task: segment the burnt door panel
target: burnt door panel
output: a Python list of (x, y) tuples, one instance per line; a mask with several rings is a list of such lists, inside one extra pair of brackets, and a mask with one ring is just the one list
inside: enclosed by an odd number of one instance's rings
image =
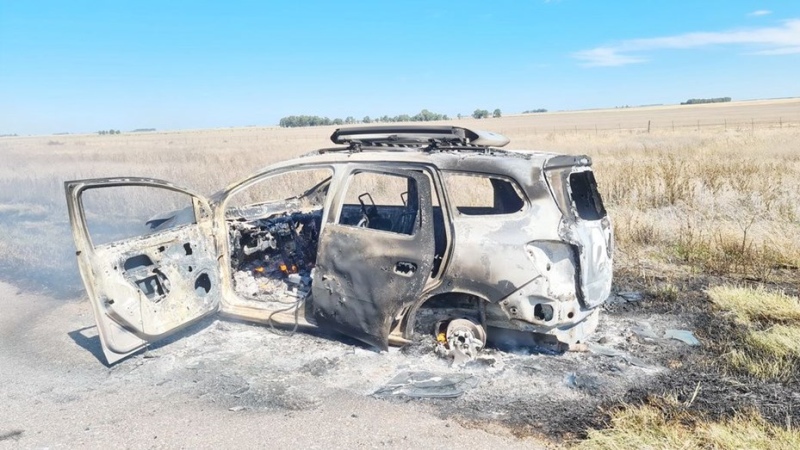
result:
[[(101, 343), (107, 362), (111, 364), (178, 330), (216, 311), (219, 297), (219, 270), (216, 259), (216, 245), (212, 230), (210, 208), (206, 200), (184, 189), (159, 180), (137, 178), (108, 179), (70, 181), (65, 184), (70, 219), (80, 272), (95, 316)], [(148, 220), (137, 213), (148, 210), (148, 203), (164, 192), (174, 193), (184, 200), (184, 208), (170, 212), (162, 211), (157, 220)], [(112, 216), (122, 218), (111, 225), (97, 226), (98, 214), (91, 206), (105, 206), (103, 219)], [(131, 196), (125, 199), (119, 196), (120, 189)]]
[[(318, 325), (338, 331), (384, 350), (388, 348), (388, 336), (398, 314), (420, 295), (431, 272), (434, 256), (434, 241), (430, 185), (428, 177), (417, 171), (382, 171), (381, 173), (361, 172), (353, 174), (348, 182), (348, 193), (337, 202), (339, 214), (322, 231), (313, 285), (313, 315)], [(363, 173), (379, 176), (401, 178), (406, 184), (406, 192), (390, 194), (397, 204), (375, 200), (374, 192), (360, 192), (358, 183), (353, 180)], [(382, 182), (371, 188), (386, 195), (387, 185)], [(351, 203), (347, 203), (347, 197), (360, 199)]]

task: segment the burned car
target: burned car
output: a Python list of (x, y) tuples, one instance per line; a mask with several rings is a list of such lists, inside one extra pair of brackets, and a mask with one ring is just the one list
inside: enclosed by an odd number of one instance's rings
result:
[[(319, 328), (338, 332), (380, 349), (408, 343), (415, 332), (432, 333), (444, 348), (468, 354), (478, 351), (497, 330), (509, 330), (570, 345), (584, 341), (598, 325), (599, 307), (611, 293), (613, 234), (588, 157), (501, 149), (509, 140), (497, 134), (451, 126), (338, 128), (331, 137), (335, 145), (267, 168), (207, 198), (171, 183), (148, 178), (111, 178), (71, 181), (64, 183), (80, 272), (91, 302), (105, 356), (111, 364), (178, 330), (216, 312), (228, 317), (303, 330)], [(128, 238), (99, 243), (90, 232), (85, 196), (114, 188), (166, 190), (186, 198), (184, 208), (151, 217), (143, 230)]]

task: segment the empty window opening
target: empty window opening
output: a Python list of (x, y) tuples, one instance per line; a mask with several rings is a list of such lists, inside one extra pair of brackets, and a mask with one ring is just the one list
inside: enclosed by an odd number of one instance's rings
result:
[(466, 215), (497, 215), (510, 214), (521, 211), (524, 207), (525, 203), (523, 195), (517, 184), (505, 179), (479, 174), (455, 173), (446, 173), (444, 177), (449, 200), (459, 213)]
[(95, 246), (153, 234), (178, 227), (195, 223), (195, 214), (193, 200), (190, 195), (163, 188), (148, 186), (104, 186), (100, 188), (89, 188), (80, 194), (89, 234)]
[(569, 181), (572, 201), (579, 217), (585, 220), (599, 220), (605, 217), (606, 213), (597, 185), (594, 175), (592, 171), (589, 170), (570, 174)]
[(416, 181), (412, 178), (399, 175), (367, 172), (358, 172), (352, 176), (349, 181), (345, 198), (339, 217), (339, 224), (408, 235), (412, 235), (419, 216), (419, 197)]

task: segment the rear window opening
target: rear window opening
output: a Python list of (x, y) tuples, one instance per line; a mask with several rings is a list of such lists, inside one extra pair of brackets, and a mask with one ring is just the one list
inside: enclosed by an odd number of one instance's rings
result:
[(503, 179), (479, 174), (449, 173), (444, 177), (450, 201), (460, 214), (467, 215), (499, 215), (516, 213), (522, 210), (525, 204), (520, 189), (510, 181)]
[(605, 217), (606, 213), (597, 185), (593, 172), (589, 170), (570, 174), (569, 179), (569, 183), (572, 200), (578, 215), (581, 219), (588, 220), (599, 220)]

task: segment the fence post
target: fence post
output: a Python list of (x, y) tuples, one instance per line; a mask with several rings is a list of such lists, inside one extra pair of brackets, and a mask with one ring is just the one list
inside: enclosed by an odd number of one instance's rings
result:
[(675, 130), (674, 119), (672, 122), (672, 131), (674, 132)]
[(782, 130), (782, 118), (783, 117), (779, 118), (779, 121), (780, 127)]
[(651, 129), (651, 122), (652, 121), (648, 120), (647, 132), (650, 133)]
[(724, 127), (726, 131), (727, 129), (727, 119), (725, 119), (724, 123)]
[(598, 135), (598, 128), (596, 124), (595, 126), (596, 136)]
[(754, 131), (754, 120), (755, 119), (751, 118), (751, 131)]

